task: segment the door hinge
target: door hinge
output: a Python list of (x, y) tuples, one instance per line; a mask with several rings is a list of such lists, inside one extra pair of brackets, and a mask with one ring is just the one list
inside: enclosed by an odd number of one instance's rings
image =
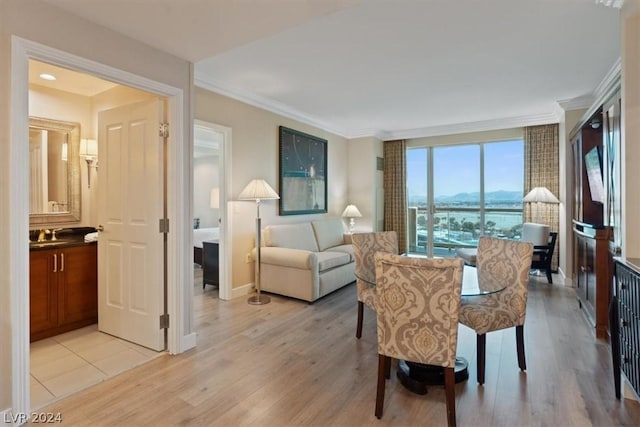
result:
[(162, 218), (164, 219), (159, 219), (159, 232), (162, 233), (169, 233), (169, 219), (167, 218)]
[(159, 124), (159, 135), (164, 138), (168, 138), (169, 134), (169, 123), (165, 122)]
[(160, 324), (160, 329), (168, 329), (170, 324), (169, 318), (169, 314), (163, 314), (159, 316)]

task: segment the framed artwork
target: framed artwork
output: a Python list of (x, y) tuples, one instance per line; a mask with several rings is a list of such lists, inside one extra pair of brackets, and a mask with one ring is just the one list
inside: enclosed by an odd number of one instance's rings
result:
[(322, 139), (299, 131), (279, 126), (279, 161), (280, 165), (279, 188), (280, 199), (279, 204), (279, 215), (285, 215), (327, 213), (327, 140)]

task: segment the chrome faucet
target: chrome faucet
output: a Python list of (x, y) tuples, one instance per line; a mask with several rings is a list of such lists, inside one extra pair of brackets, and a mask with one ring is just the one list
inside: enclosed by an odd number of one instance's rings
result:
[(61, 230), (63, 229), (61, 228), (57, 228), (59, 229), (53, 229), (51, 233), (52, 235), (51, 239), (52, 241), (56, 241), (57, 239), (56, 232), (60, 231)]
[(38, 237), (37, 242), (42, 242), (46, 241), (46, 235), (51, 233), (52, 232), (48, 229), (40, 229)]

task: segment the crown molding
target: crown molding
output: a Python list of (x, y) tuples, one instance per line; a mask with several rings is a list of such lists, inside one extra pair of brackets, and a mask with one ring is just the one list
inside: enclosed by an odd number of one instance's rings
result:
[(603, 100), (611, 95), (612, 90), (616, 89), (620, 85), (622, 66), (621, 59), (619, 56), (608, 72), (602, 80), (594, 90), (593, 92), (593, 96), (595, 100)]
[(338, 129), (323, 121), (318, 120), (304, 113), (302, 113), (283, 104), (236, 87), (230, 87), (214, 80), (200, 78), (197, 74), (194, 78), (194, 85), (199, 87), (239, 101), (270, 112), (277, 114), (326, 131), (345, 138), (351, 138), (345, 130)]
[(374, 128), (351, 130), (338, 129), (324, 122), (279, 103), (238, 88), (231, 88), (221, 83), (209, 79), (205, 80), (196, 76), (193, 85), (262, 109), (300, 122), (348, 139), (352, 139), (368, 137), (374, 137), (382, 140), (405, 139), (484, 131), (504, 129), (553, 123), (557, 123), (560, 119), (560, 112), (556, 111), (552, 113), (496, 119), (482, 121), (452, 124), (411, 129), (407, 130), (383, 130)]
[(586, 109), (590, 107), (593, 103), (595, 98), (594, 98), (593, 94), (590, 94), (570, 99), (562, 100), (557, 101), (558, 106), (563, 112), (568, 111), (582, 109)]
[(620, 9), (623, 5), (625, 1), (626, 0), (595, 0), (596, 4), (601, 4), (605, 6)]
[(481, 121), (452, 124), (420, 128), (398, 131), (383, 131), (373, 135), (382, 140), (408, 139), (426, 137), (475, 132), (487, 131), (555, 123), (559, 122), (560, 117), (556, 111), (552, 113), (524, 116), (511, 117)]

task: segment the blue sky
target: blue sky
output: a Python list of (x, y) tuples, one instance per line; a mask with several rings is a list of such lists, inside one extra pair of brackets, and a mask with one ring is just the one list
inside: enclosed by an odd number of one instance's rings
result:
[[(479, 191), (480, 157), (480, 144), (434, 147), (434, 161), (435, 197), (455, 195), (459, 193)], [(523, 191), (523, 178), (524, 152), (522, 139), (495, 143), (488, 143), (484, 144), (485, 164), (485, 191), (489, 192), (501, 190), (512, 191)], [(407, 153), (407, 182), (409, 189), (409, 196), (421, 195), (426, 197), (427, 189), (426, 166), (426, 149), (409, 149)]]

